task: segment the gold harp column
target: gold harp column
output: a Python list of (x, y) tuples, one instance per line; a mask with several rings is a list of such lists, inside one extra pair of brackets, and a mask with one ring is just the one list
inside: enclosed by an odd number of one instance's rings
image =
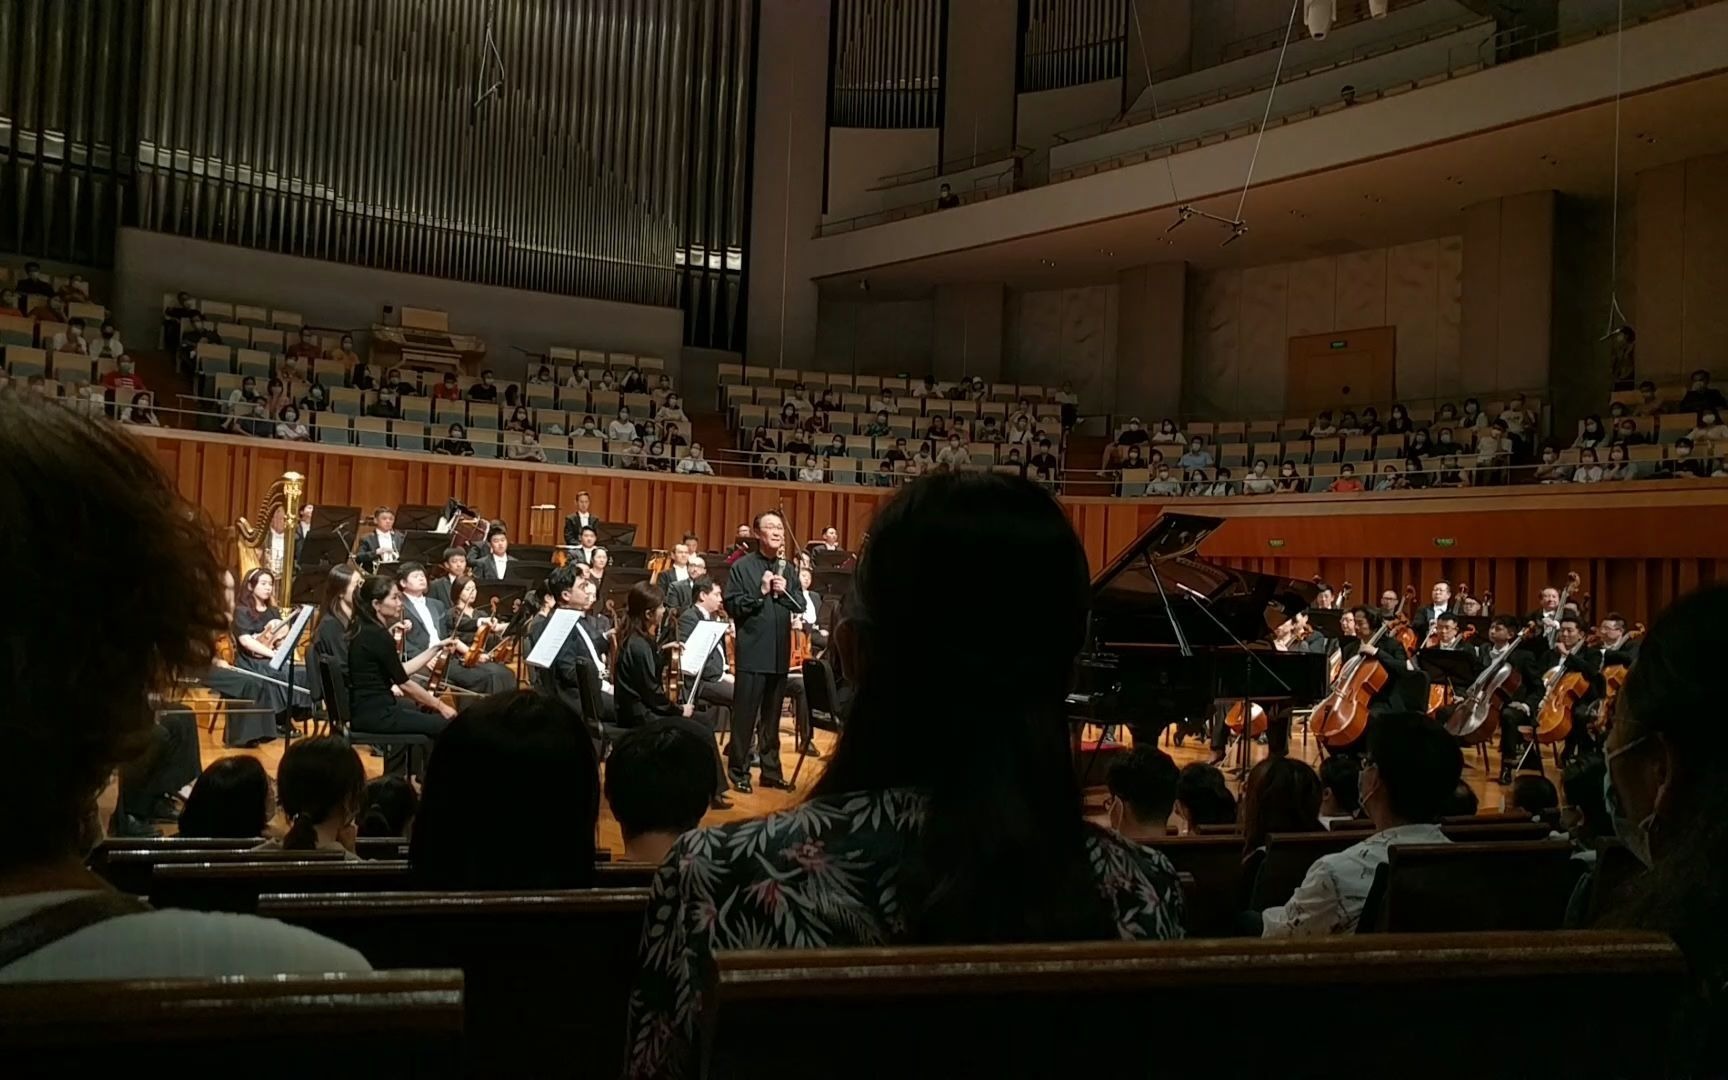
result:
[(290, 607), (294, 604), (292, 591), (298, 531), (298, 514), (304, 497), (305, 481), (303, 474), (289, 471), (283, 475), (280, 482), (283, 494), (285, 521), (285, 529), (279, 605)]

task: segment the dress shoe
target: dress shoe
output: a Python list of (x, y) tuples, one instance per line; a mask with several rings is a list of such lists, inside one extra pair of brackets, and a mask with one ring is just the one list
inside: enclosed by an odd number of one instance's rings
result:
[(762, 788), (786, 791), (794, 790), (792, 784), (780, 777), (761, 776), (758, 781)]
[(117, 837), (144, 838), (157, 836), (156, 830), (143, 820), (131, 814), (117, 814), (109, 822), (109, 835)]
[(153, 823), (173, 823), (178, 821), (180, 817), (180, 811), (171, 800), (165, 797), (154, 800), (148, 811), (148, 820)]
[(815, 760), (822, 760), (823, 756), (817, 747), (811, 742), (800, 748), (800, 753), (809, 758)]
[(735, 778), (731, 781), (733, 788), (737, 791), (743, 794), (752, 794), (754, 790), (750, 779), (746, 777), (741, 779)]
[(710, 809), (715, 810), (727, 810), (733, 808), (734, 804), (729, 799), (723, 795), (716, 795), (711, 798), (710, 805)]
[(1498, 777), (1497, 782), (1499, 786), (1508, 786), (1512, 784), (1514, 776), (1512, 765), (1503, 765)]

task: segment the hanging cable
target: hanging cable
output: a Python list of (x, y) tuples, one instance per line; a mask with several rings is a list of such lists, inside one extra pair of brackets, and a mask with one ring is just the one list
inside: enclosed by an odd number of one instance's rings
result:
[(1283, 64), (1289, 47), (1297, 12), (1301, 9), (1304, 0), (1293, 0), (1286, 31), (1275, 68), (1272, 84), (1269, 88), (1265, 111), (1255, 142), (1243, 188), (1235, 214), (1233, 223), (1238, 235), (1245, 227), (1242, 214), (1248, 192), (1251, 185), (1265, 131), (1273, 105)]
[[(482, 49), (476, 84), (478, 95), (470, 108), (476, 109), (490, 97), (496, 96), (504, 85), (504, 65), (497, 45), (494, 30), (497, 11), (495, 2), (487, 12)], [(494, 69), (490, 84), (486, 83), (489, 65)]]
[(1624, 18), (1624, 0), (1618, 0), (1617, 16), (1614, 109), (1613, 172), (1611, 223), (1610, 303), (1604, 340), (1629, 323), (1618, 302), (1617, 291), (1619, 270), (1618, 255), (1618, 217), (1620, 205), (1622, 71)]
[[(1148, 81), (1147, 91), (1151, 99), (1152, 115), (1151, 125), (1155, 135), (1160, 121), (1155, 83), (1144, 38), (1144, 31), (1138, 16), (1138, 3), (1134, 0), (1127, 0), (1135, 31), (1135, 35)], [(1167, 179), (1170, 190), (1171, 203), (1179, 203), (1180, 199), (1176, 189), (1171, 162), (1174, 152), (1173, 146), (1164, 156)]]

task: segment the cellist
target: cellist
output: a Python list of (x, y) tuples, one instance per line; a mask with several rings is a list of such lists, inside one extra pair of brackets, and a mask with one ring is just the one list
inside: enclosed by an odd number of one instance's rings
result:
[(1502, 766), (1498, 780), (1500, 785), (1510, 785), (1522, 743), (1522, 739), (1517, 729), (1520, 725), (1529, 725), (1540, 703), (1542, 691), (1540, 656), (1527, 649), (1517, 649), (1524, 626), (1516, 617), (1502, 614), (1494, 616), (1489, 627), (1488, 642), (1479, 648), (1484, 669), (1494, 665), (1503, 657), (1507, 657), (1507, 664), (1518, 672), (1519, 690), (1505, 701), (1499, 723)]
[(1377, 662), (1386, 669), (1387, 679), (1370, 700), (1368, 712), (1370, 722), (1386, 713), (1414, 708), (1419, 710), (1426, 702), (1412, 706), (1406, 703), (1403, 692), (1409, 678), (1408, 654), (1396, 636), (1388, 631), (1375, 645), (1370, 642), (1383, 620), (1378, 613), (1365, 606), (1357, 606), (1351, 610), (1352, 619), (1348, 625), (1354, 629), (1358, 643), (1354, 651), (1366, 658), (1366, 662)]
[(1573, 672), (1584, 675), (1589, 685), (1585, 693), (1576, 700), (1573, 707), (1574, 720), (1568, 732), (1562, 754), (1563, 759), (1570, 759), (1573, 753), (1590, 747), (1589, 721), (1594, 718), (1604, 692), (1602, 673), (1604, 650), (1586, 638), (1582, 619), (1575, 614), (1568, 613), (1559, 619), (1555, 643), (1544, 658), (1543, 671), (1545, 676), (1559, 668), (1558, 674), (1547, 682), (1558, 684), (1560, 674)]

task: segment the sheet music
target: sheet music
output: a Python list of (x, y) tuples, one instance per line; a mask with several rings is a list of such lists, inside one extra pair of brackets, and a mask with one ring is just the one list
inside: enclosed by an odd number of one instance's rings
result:
[(280, 671), (287, 662), (302, 636), (309, 620), (316, 609), (314, 604), (302, 604), (295, 610), (287, 636), (270, 659), (268, 667), (274, 671)]
[(699, 676), (713, 650), (719, 646), (729, 624), (718, 620), (706, 620), (698, 622), (684, 643), (680, 666), (681, 671), (688, 676)]
[(579, 614), (575, 609), (560, 608), (554, 611), (527, 659), (528, 665), (544, 669), (550, 667), (577, 624)]

